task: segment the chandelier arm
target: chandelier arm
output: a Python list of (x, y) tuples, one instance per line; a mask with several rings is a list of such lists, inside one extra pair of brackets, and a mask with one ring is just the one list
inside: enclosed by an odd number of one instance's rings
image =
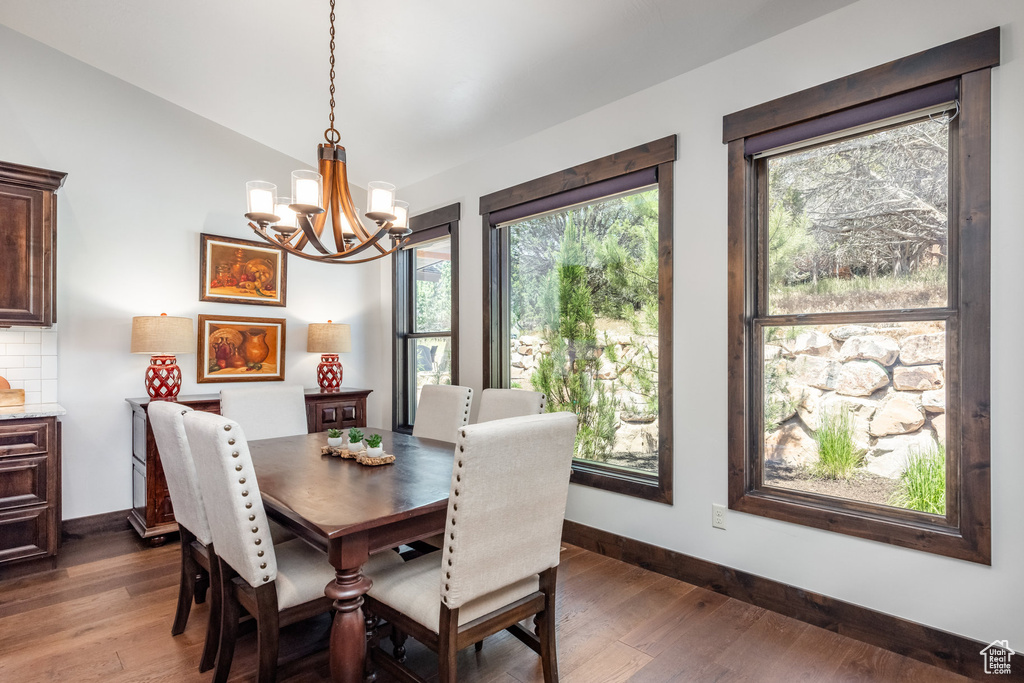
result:
[(386, 222), (376, 233), (358, 245), (339, 254), (341, 258), (355, 255), (371, 247), (376, 245), (379, 240), (387, 234), (391, 224)]
[[(349, 260), (345, 258), (346, 254), (341, 252), (324, 256), (306, 253), (285, 242), (279, 242), (271, 238), (260, 228), (250, 221), (249, 226), (260, 236), (287, 252), (304, 259), (324, 263), (356, 264), (370, 262), (392, 254), (406, 245), (410, 241), (408, 237), (398, 242), (390, 249), (366, 258)], [(296, 232), (293, 236), (300, 233)]]
[(333, 263), (356, 264), (371, 262), (380, 259), (383, 257), (392, 254), (403, 246), (404, 246), (404, 241), (391, 248), (380, 253), (365, 258), (348, 260), (349, 259), (341, 260), (339, 259), (327, 261)]
[[(341, 215), (339, 207), (339, 192), (330, 192), (329, 202), (325, 201), (325, 205), (329, 206), (329, 210), (331, 215), (332, 226), (336, 248), (339, 253), (347, 250), (347, 245), (344, 238), (341, 222)], [(333, 189), (334, 184), (327, 186)], [(333, 179), (336, 180), (337, 176)]]
[(297, 214), (297, 221), (308, 243), (312, 244), (314, 248), (322, 254), (327, 255), (331, 254), (321, 242), (313, 224), (305, 214)]

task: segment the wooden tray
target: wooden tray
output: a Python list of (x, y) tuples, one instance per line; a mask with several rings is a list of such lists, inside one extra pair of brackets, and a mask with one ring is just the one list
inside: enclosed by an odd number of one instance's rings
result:
[(378, 466), (393, 463), (395, 460), (395, 456), (391, 454), (384, 454), (379, 457), (368, 457), (365, 451), (351, 451), (339, 447), (323, 446), (321, 449), (321, 454), (348, 459), (354, 459), (360, 464), (368, 466)]
[(11, 407), (24, 405), (25, 401), (25, 391), (22, 389), (0, 389), (0, 407)]

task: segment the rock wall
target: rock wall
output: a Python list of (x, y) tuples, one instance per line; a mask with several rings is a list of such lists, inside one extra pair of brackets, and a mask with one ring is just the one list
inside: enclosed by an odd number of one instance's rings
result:
[[(614, 393), (618, 406), (616, 413), (616, 436), (612, 454), (608, 461), (642, 469), (656, 469), (656, 456), (658, 448), (658, 416), (648, 408), (646, 396), (636, 391), (634, 369), (641, 359), (653, 358), (655, 363), (658, 356), (658, 338), (635, 335), (609, 334), (600, 336), (595, 352), (599, 360), (599, 367), (595, 381)], [(513, 383), (523, 389), (533, 390), (531, 379), (541, 359), (552, 352), (550, 344), (542, 336), (526, 334), (510, 339), (511, 377)], [(610, 346), (614, 349), (614, 353), (607, 353)]]
[(793, 338), (770, 341), (764, 346), (765, 376), (777, 378), (764, 400), (775, 411), (778, 427), (765, 432), (765, 458), (800, 467), (813, 464), (818, 458), (814, 432), (819, 428), (823, 415), (836, 415), (844, 412), (851, 418), (855, 443), (865, 451), (865, 470), (893, 480), (900, 476), (911, 453), (930, 450), (945, 442), (945, 336), (940, 323), (909, 323), (884, 327), (850, 325), (802, 331)]

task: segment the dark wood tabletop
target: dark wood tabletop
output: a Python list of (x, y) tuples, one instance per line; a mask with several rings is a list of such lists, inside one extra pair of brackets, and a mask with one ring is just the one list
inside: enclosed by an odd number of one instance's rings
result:
[(322, 447), (326, 445), (326, 435), (321, 433), (252, 441), (249, 445), (263, 500), (270, 516), (310, 541), (326, 547), (327, 541), (361, 531), (373, 530), (418, 516), (445, 511), (449, 494), (454, 444), (380, 430), (371, 430), (381, 435), (385, 453), (397, 455), (394, 464), (378, 466), (364, 466), (351, 459), (343, 459), (321, 454)]
[(385, 453), (396, 455), (394, 464), (371, 467), (321, 453), (327, 434), (321, 433), (253, 441), (249, 445), (262, 499), (269, 516), (304, 539), (323, 548), (336, 571), (336, 579), (325, 587), (325, 594), (332, 599), (335, 612), (330, 644), (330, 670), (334, 683), (362, 683), (366, 651), (362, 597), (373, 583), (361, 570), (371, 554), (444, 532), (455, 444), (423, 439), (382, 430), (371, 430), (381, 435)]

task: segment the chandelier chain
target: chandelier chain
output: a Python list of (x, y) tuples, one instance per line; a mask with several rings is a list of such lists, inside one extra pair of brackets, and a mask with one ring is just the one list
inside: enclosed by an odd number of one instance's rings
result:
[(325, 138), (328, 143), (333, 145), (338, 143), (341, 137), (339, 132), (335, 127), (335, 74), (335, 0), (330, 0), (330, 70), (330, 114), (329, 116), (330, 126), (325, 132)]

